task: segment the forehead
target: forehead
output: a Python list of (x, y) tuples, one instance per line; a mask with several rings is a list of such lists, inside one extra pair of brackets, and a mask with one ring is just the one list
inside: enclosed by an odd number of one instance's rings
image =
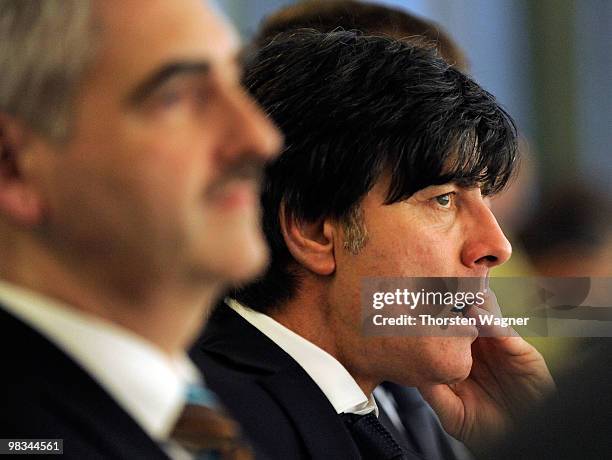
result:
[(118, 84), (122, 81), (141, 77), (168, 61), (186, 59), (204, 59), (214, 66), (226, 62), (234, 57), (239, 45), (239, 40), (233, 29), (202, 0), (98, 0), (95, 4), (95, 13), (101, 27), (100, 36), (100, 45), (96, 72), (113, 72)]

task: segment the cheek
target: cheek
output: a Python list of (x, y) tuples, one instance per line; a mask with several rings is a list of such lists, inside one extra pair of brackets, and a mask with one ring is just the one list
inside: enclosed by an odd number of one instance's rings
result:
[(128, 180), (138, 184), (152, 205), (162, 208), (177, 208), (201, 199), (206, 184), (213, 173), (211, 166), (211, 155), (207, 155), (208, 147), (188, 133), (174, 133), (159, 129), (159, 131), (149, 130), (145, 132), (135, 132), (124, 144), (124, 163)]
[(423, 260), (429, 258), (433, 245), (422, 239), (428, 236), (420, 226), (418, 220), (406, 216), (404, 209), (398, 206), (394, 207), (374, 207), (366, 219), (366, 226), (368, 234), (368, 239), (366, 244), (359, 255), (360, 259), (358, 266), (362, 269), (362, 276), (398, 276), (414, 274)]
[(370, 338), (361, 343), (353, 344), (353, 349), (360, 349), (365, 365), (375, 374), (383, 376), (387, 380), (409, 386), (422, 386), (446, 383), (456, 383), (465, 379), (469, 375), (472, 365), (471, 346), (472, 338), (464, 337), (404, 337), (398, 336), (385, 338)]
[(419, 233), (413, 232), (399, 232), (382, 236), (374, 235), (363, 250), (363, 261), (357, 266), (361, 267), (363, 276), (388, 276), (392, 277), (403, 276), (424, 276), (438, 272), (441, 264), (448, 259), (445, 246), (445, 240), (436, 238), (424, 232)]
[(372, 241), (372, 248), (373, 260), (377, 262), (376, 266), (380, 272), (388, 276), (451, 276), (456, 273), (457, 265), (460, 260), (460, 236), (448, 231), (441, 232), (434, 229), (422, 228), (412, 228), (402, 233), (391, 235), (381, 242)]
[(185, 227), (186, 221), (192, 217), (186, 210), (194, 208), (194, 204), (201, 194), (197, 176), (202, 174), (200, 165), (193, 161), (193, 157), (174, 150), (165, 142), (153, 143), (145, 142), (141, 139), (128, 141), (121, 139), (110, 146), (115, 148), (98, 153), (91, 167), (81, 164), (81, 168), (87, 168), (78, 174), (81, 192), (78, 199), (84, 206), (94, 208), (97, 223), (122, 234), (127, 238), (140, 232), (142, 240), (158, 246), (163, 241), (173, 242), (178, 238), (177, 229)]
[(193, 116), (178, 117), (177, 120), (151, 116), (130, 117), (120, 129), (120, 135), (123, 139), (127, 156), (144, 157), (143, 162), (151, 163), (151, 167), (163, 169), (167, 168), (168, 174), (177, 175), (185, 175), (189, 172), (206, 172), (210, 170), (213, 164), (213, 155), (215, 142), (211, 129), (204, 130), (204, 122), (197, 117)]

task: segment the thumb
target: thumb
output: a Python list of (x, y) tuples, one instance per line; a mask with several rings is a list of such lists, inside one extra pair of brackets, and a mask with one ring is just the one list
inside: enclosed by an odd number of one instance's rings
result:
[(461, 428), (464, 424), (465, 418), (465, 408), (462, 400), (455, 392), (452, 387), (446, 384), (440, 384), (438, 385), (419, 387), (418, 389), (422, 396), (429, 404), (437, 415), (445, 430), (454, 437), (460, 438)]

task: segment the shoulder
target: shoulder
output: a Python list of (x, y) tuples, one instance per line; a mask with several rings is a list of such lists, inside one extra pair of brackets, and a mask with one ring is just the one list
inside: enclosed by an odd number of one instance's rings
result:
[(340, 419), (323, 393), (298, 363), (267, 337), (227, 306), (214, 313), (190, 354), (205, 379), (207, 386), (216, 393), (231, 415), (240, 423), (247, 437), (264, 456), (271, 459), (330, 458), (330, 451), (347, 453), (344, 447), (353, 448)]
[(58, 347), (32, 328), (4, 311), (0, 310), (0, 361), (5, 367), (0, 383), (0, 431), (5, 438), (24, 439), (64, 439), (64, 458), (76, 459), (121, 458), (121, 452), (143, 452), (150, 458), (165, 458), (157, 446), (117, 403), (91, 376)]

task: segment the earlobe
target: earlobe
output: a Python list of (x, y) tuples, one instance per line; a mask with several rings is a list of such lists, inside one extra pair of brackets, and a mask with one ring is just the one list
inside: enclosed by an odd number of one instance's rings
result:
[(19, 225), (32, 226), (40, 221), (42, 214), (42, 206), (38, 195), (25, 178), (20, 166), (20, 157), (25, 149), (25, 138), (21, 127), (14, 121), (4, 115), (0, 115), (0, 214), (5, 218)]
[(335, 228), (328, 219), (324, 219), (314, 222), (301, 222), (294, 216), (286, 213), (284, 205), (282, 205), (279, 214), (281, 231), (286, 244), (291, 254), (296, 260), (300, 264), (305, 268), (314, 273), (320, 275), (330, 275), (334, 273), (336, 266), (334, 250), (334, 234)]

